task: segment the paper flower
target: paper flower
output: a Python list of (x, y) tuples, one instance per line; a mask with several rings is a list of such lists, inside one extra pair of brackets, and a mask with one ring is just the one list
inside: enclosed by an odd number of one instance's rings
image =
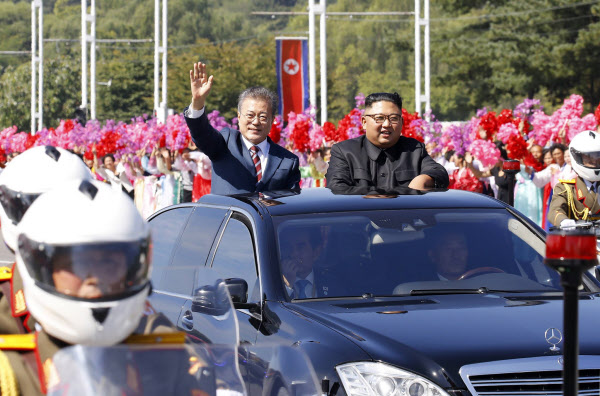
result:
[(493, 167), (499, 160), (501, 156), (500, 150), (496, 146), (493, 142), (488, 140), (482, 139), (477, 139), (472, 142), (468, 148), (468, 151), (477, 159), (481, 162), (484, 167), (489, 168)]
[(282, 123), (282, 119), (281, 115), (277, 115), (271, 127), (269, 134), (269, 136), (274, 143), (278, 144), (281, 138)]

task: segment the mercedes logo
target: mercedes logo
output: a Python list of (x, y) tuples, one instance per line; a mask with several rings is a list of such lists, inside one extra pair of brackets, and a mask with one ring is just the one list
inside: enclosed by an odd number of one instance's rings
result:
[(562, 334), (559, 329), (555, 328), (550, 328), (546, 330), (545, 334), (545, 338), (548, 343), (552, 345), (553, 346), (549, 349), (552, 351), (558, 351), (561, 349), (556, 346), (557, 345), (562, 341)]

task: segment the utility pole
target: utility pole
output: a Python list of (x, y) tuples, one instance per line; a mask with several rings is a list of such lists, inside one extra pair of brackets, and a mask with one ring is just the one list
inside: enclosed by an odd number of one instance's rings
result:
[[(166, 123), (168, 109), (167, 102), (167, 18), (168, 0), (162, 0), (162, 45), (158, 46), (161, 40), (160, 34), (161, 30), (160, 0), (155, 0), (155, 31), (154, 78), (154, 109), (157, 118), (160, 123)], [(162, 52), (162, 89), (159, 89), (160, 65), (159, 59)]]
[[(431, 111), (430, 98), (430, 34), (429, 4), (429, 0), (423, 0), (424, 6), (424, 18), (420, 18), (421, 10), (420, 0), (415, 0), (415, 86), (415, 104), (416, 112), (421, 114), (421, 105), (425, 101), (425, 112)], [(421, 33), (421, 26), (424, 26), (424, 81), (425, 95), (421, 94), (422, 75), (421, 70), (421, 45), (420, 41)]]
[[(96, 119), (96, 23), (95, 0), (91, 0), (91, 9), (89, 15), (87, 12), (87, 0), (81, 0), (81, 9), (82, 31), (81, 37), (82, 59), (82, 69), (81, 73), (82, 79), (82, 103), (80, 107), (87, 113), (88, 101), (88, 84), (87, 79), (88, 67), (87, 62), (88, 58), (87, 51), (87, 43), (90, 42), (90, 119)], [(90, 34), (88, 35), (87, 23), (90, 22)]]
[[(315, 22), (315, 15), (320, 14), (320, 66), (321, 98), (321, 124), (324, 124), (327, 119), (327, 64), (326, 41), (326, 20), (328, 15), (337, 16), (364, 16), (415, 15), (415, 26), (426, 22), (425, 54), (426, 62), (425, 72), (426, 76), (426, 88), (427, 108), (429, 108), (429, 22), (429, 0), (423, 0), (427, 3), (425, 9), (426, 14), (425, 19), (421, 22), (416, 12), (418, 8), (419, 0), (415, 0), (415, 12), (330, 12), (326, 11), (326, 0), (320, 0), (319, 6), (315, 4), (315, 0), (308, 0), (308, 12), (284, 11), (266, 11), (252, 12), (253, 15), (263, 15), (273, 17), (279, 15), (308, 15), (309, 35), (309, 39), (308, 43), (309, 49), (309, 101), (310, 105), (316, 107), (316, 87)], [(421, 74), (419, 60), (418, 65), (419, 71), (415, 70), (416, 90), (416, 98), (417, 108), (420, 109), (420, 82)], [(417, 61), (416, 59), (420, 59), (420, 38), (416, 36), (415, 39), (415, 67), (417, 67)], [(415, 28), (415, 35), (420, 34), (420, 29)], [(417, 58), (417, 50), (419, 54)]]
[[(42, 129), (43, 121), (43, 4), (42, 0), (33, 0), (31, 5), (32, 13), (31, 21), (32, 25), (31, 56), (32, 54), (31, 69), (32, 73), (31, 84), (31, 134), (35, 134), (37, 131)], [(37, 94), (37, 107), (36, 104), (36, 92)], [(37, 67), (37, 75), (36, 72), (36, 65)]]

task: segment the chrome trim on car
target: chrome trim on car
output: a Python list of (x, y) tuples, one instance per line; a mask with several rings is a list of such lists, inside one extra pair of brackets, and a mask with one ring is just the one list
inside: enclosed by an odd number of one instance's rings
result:
[[(535, 357), (488, 362), (466, 365), (460, 368), (459, 373), (472, 396), (497, 395), (562, 395), (562, 377), (563, 363), (561, 355)], [(579, 395), (585, 396), (590, 395), (598, 395), (600, 391), (600, 356), (592, 355), (579, 355)]]

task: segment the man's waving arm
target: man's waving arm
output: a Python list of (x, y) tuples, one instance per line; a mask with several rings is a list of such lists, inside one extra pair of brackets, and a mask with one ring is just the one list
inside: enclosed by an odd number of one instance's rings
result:
[(226, 143), (222, 135), (211, 126), (205, 113), (205, 107), (206, 99), (212, 87), (213, 76), (208, 76), (205, 64), (198, 62), (193, 65), (193, 70), (190, 70), (190, 82), (192, 97), (192, 101), (190, 105), (184, 112), (187, 125), (188, 125), (193, 140), (197, 147), (203, 152), (212, 160), (216, 159), (222, 151), (226, 149)]

